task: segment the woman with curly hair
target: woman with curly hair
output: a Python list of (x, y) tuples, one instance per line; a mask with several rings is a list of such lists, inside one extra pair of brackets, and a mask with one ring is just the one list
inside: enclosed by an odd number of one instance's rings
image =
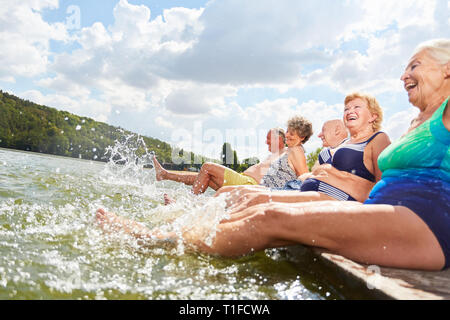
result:
[[(199, 235), (189, 230), (183, 233), (182, 239), (185, 243), (203, 252), (225, 256), (238, 256), (269, 248), (299, 244), (316, 246), (361, 263), (392, 267), (428, 270), (439, 270), (450, 267), (450, 168), (450, 109), (449, 105), (450, 91), (450, 39), (437, 39), (419, 45), (411, 57), (401, 78), (411, 104), (419, 109), (419, 113), (405, 134), (390, 145), (379, 156), (378, 163), (382, 176), (372, 190), (369, 197), (363, 204), (353, 201), (326, 201), (294, 203), (271, 202), (250, 207), (235, 214), (230, 219), (221, 221), (217, 228), (216, 236), (211, 244), (205, 243)], [(165, 239), (177, 239), (177, 235), (150, 230), (127, 219), (100, 209), (97, 213), (97, 220), (103, 228), (112, 225), (143, 241), (156, 238)], [(359, 115), (353, 115), (353, 105), (345, 117), (351, 126), (357, 125)]]
[[(362, 202), (366, 199), (375, 183), (381, 179), (381, 173), (377, 163), (378, 155), (391, 143), (386, 133), (380, 131), (383, 114), (381, 107), (375, 98), (367, 94), (353, 93), (345, 97), (344, 102), (345, 106), (343, 116), (344, 125), (350, 133), (349, 137), (335, 149), (324, 148), (320, 154), (325, 163), (314, 169), (311, 173), (307, 173), (294, 180), (290, 181), (284, 186), (282, 191), (264, 190), (257, 190), (249, 188), (241, 188), (233, 191), (227, 199), (228, 204), (238, 211), (250, 206), (271, 201), (294, 203), (293, 202), (329, 200), (354, 201)], [(218, 194), (231, 191), (220, 189)]]
[[(300, 116), (292, 117), (288, 122), (288, 129), (286, 133), (281, 129), (273, 129), (269, 131), (266, 143), (272, 153), (272, 157), (264, 168), (260, 168), (261, 164), (254, 165), (241, 174), (219, 164), (208, 162), (202, 165), (200, 172), (196, 175), (191, 173), (190, 177), (183, 173), (175, 173), (169, 174), (154, 158), (154, 164), (157, 180), (161, 180), (166, 179), (184, 183), (193, 186), (192, 191), (195, 195), (205, 192), (208, 187), (216, 190), (224, 186), (232, 191), (232, 186), (250, 185), (251, 186), (261, 186), (275, 188), (284, 186), (287, 181), (294, 179), (299, 175), (308, 172), (305, 154), (302, 144), (309, 140), (313, 133), (311, 122)], [(171, 202), (172, 200), (165, 196), (165, 200), (166, 204)], [(283, 147), (285, 142), (287, 148)], [(275, 143), (271, 140), (275, 139)]]

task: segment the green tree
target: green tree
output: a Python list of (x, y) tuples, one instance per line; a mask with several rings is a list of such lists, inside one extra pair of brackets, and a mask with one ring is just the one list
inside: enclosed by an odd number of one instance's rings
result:
[(310, 171), (318, 159), (318, 156), (322, 149), (323, 148), (317, 148), (316, 150), (312, 152), (307, 155), (307, 164)]
[(237, 170), (239, 166), (239, 162), (236, 150), (234, 150), (233, 153), (233, 170)]
[(222, 166), (223, 165), (230, 168), (233, 163), (234, 157), (233, 149), (232, 149), (230, 144), (226, 142), (223, 145), (221, 155), (220, 153), (220, 158), (222, 162)]
[[(61, 111), (18, 98), (0, 90), (0, 147), (40, 152), (87, 159), (106, 161), (107, 157), (105, 153), (108, 146), (112, 146), (124, 136), (132, 134), (132, 132), (84, 117), (77, 116), (66, 111)], [(145, 143), (146, 151), (142, 146), (135, 152), (139, 155), (144, 155), (148, 151), (154, 151), (160, 160), (167, 163), (172, 162), (172, 146), (166, 142), (150, 137), (142, 137)], [(194, 154), (194, 158), (202, 159), (203, 158)], [(189, 153), (189, 159), (193, 159), (191, 155)]]

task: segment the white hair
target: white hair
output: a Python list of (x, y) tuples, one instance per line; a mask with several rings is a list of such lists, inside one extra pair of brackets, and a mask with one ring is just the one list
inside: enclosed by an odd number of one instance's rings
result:
[(414, 51), (413, 56), (423, 50), (427, 50), (431, 57), (435, 59), (439, 64), (444, 65), (450, 62), (450, 39), (434, 39), (432, 40), (426, 41), (418, 45)]

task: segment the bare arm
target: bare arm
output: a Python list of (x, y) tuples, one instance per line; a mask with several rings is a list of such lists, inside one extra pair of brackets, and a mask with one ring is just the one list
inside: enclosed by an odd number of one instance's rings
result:
[(382, 179), (381, 178), (382, 173), (378, 166), (378, 158), (380, 154), (385, 148), (391, 144), (391, 142), (387, 134), (383, 133), (381, 133), (376, 136), (370, 143), (372, 151), (371, 155), (371, 159), (373, 168), (373, 174), (375, 177), (375, 181), (377, 182)]
[(232, 215), (239, 212), (244, 209), (252, 206), (264, 203), (270, 203), (274, 202), (289, 203), (308, 202), (313, 201), (328, 200), (332, 199), (326, 195), (322, 194), (318, 192), (303, 192), (282, 190), (278, 191), (262, 190), (251, 193), (247, 193), (242, 195), (238, 195), (237, 200), (230, 204), (229, 209), (230, 214)]
[(444, 111), (443, 118), (443, 123), (445, 127), (449, 132), (450, 130), (450, 106), (449, 108), (450, 102), (448, 102), (446, 107)]
[(312, 178), (314, 178), (327, 183), (335, 187), (340, 189), (350, 195), (358, 201), (363, 203), (368, 197), (370, 192), (374, 185), (374, 183), (366, 179), (360, 177), (354, 174), (344, 171), (339, 170), (335, 168), (329, 164), (324, 164), (312, 172)]
[[(314, 178), (325, 182), (335, 187), (340, 189), (350, 195), (358, 201), (361, 202), (365, 201), (368, 197), (375, 183), (351, 173), (345, 171), (341, 171), (328, 164), (324, 164), (312, 172)], [(378, 182), (381, 178), (382, 173), (378, 166), (378, 158), (380, 153), (391, 143), (386, 133), (380, 133), (369, 143), (370, 153), (368, 159), (365, 159), (365, 165), (374, 176), (375, 178), (375, 182)]]
[(288, 161), (291, 167), (295, 172), (297, 176), (299, 176), (305, 173), (309, 172), (307, 165), (306, 158), (304, 152), (302, 148), (297, 146), (298, 147), (295, 147), (291, 148), (288, 156)]

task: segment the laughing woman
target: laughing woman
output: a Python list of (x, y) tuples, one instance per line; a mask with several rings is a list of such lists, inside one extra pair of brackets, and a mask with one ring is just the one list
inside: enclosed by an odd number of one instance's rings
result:
[[(216, 236), (211, 245), (204, 243), (199, 235), (188, 230), (183, 235), (182, 240), (200, 250), (209, 253), (227, 256), (237, 256), (268, 248), (297, 244), (317, 246), (359, 262), (384, 266), (429, 270), (438, 270), (450, 266), (450, 108), (448, 104), (450, 93), (450, 38), (422, 43), (414, 52), (401, 79), (408, 94), (410, 103), (419, 109), (419, 114), (412, 123), (406, 134), (386, 148), (381, 154), (378, 161), (382, 176), (371, 192), (368, 200), (363, 204), (356, 202), (323, 201), (297, 204), (273, 203), (254, 206), (235, 214), (231, 220), (224, 220), (218, 226)], [(140, 239), (176, 237), (172, 234), (162, 234), (100, 209), (96, 214), (101, 226), (108, 228), (111, 224)]]
[[(231, 191), (227, 197), (227, 203), (232, 213), (250, 206), (271, 201), (292, 203), (310, 201), (335, 200), (364, 202), (367, 198), (375, 183), (381, 179), (381, 172), (377, 163), (378, 156), (390, 143), (389, 136), (380, 130), (383, 117), (383, 112), (376, 99), (370, 95), (354, 93), (346, 96), (344, 103), (343, 122), (351, 136), (338, 146), (333, 154), (327, 149), (322, 150), (328, 153), (329, 163), (319, 166), (310, 173), (302, 175), (299, 180), (289, 181), (283, 189), (292, 191), (274, 191), (269, 189), (257, 190), (244, 186), (238, 187)], [(226, 189), (220, 189), (217, 194), (230, 191)]]

